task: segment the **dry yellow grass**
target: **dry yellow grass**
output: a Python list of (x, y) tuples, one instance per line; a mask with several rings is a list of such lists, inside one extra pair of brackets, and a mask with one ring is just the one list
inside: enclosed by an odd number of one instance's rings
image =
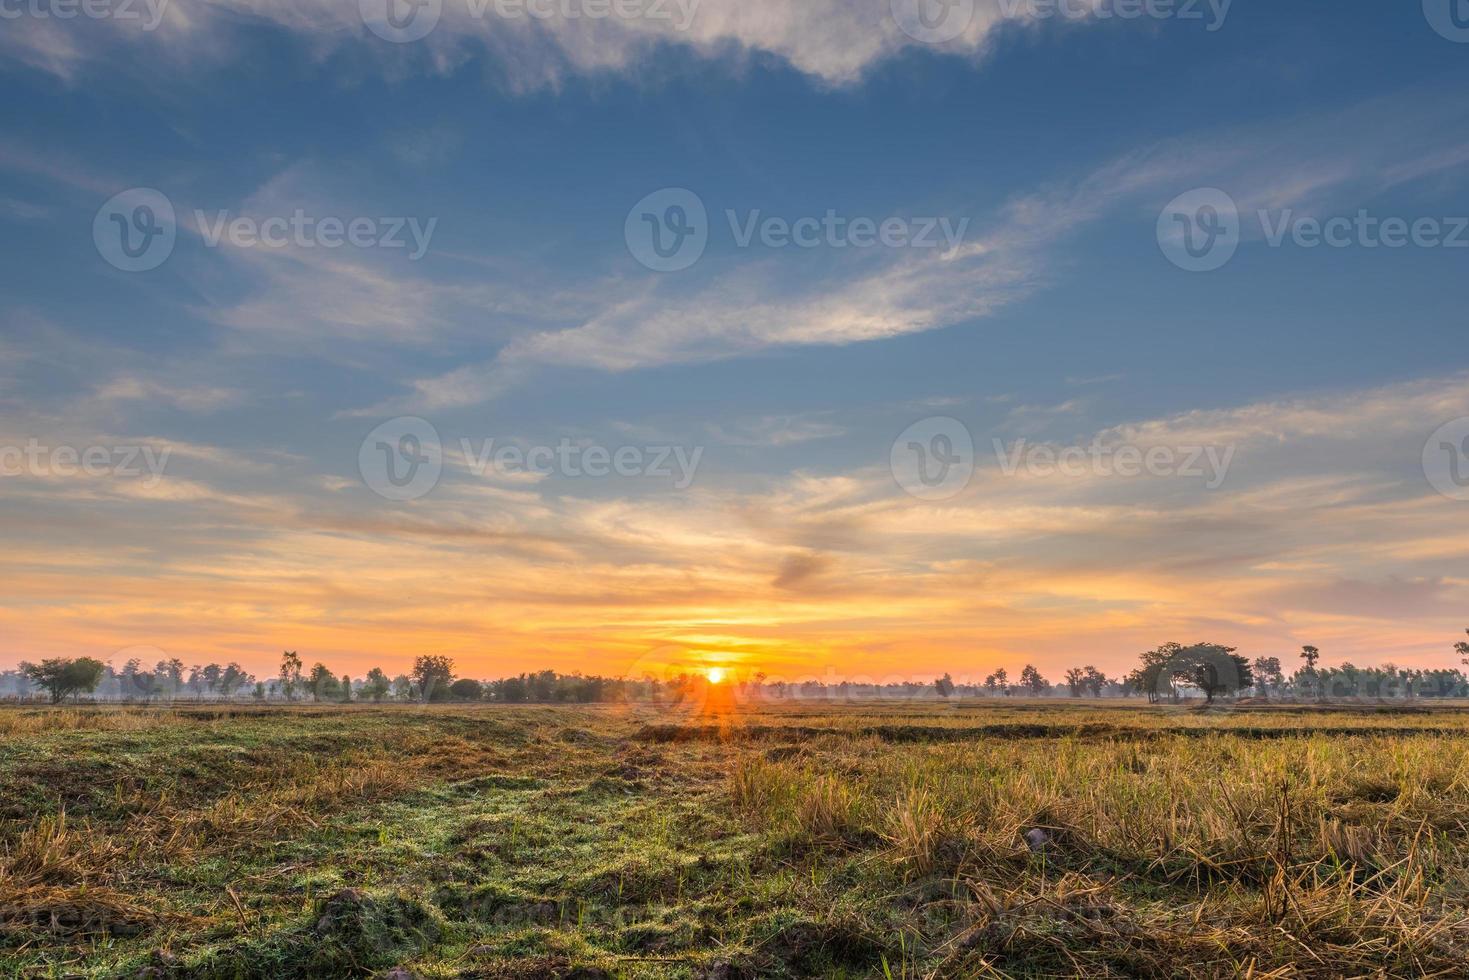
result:
[(1469, 725), (1460, 711), (1399, 714), (1288, 709), (1228, 713), (1024, 703), (1000, 706), (802, 704), (750, 707), (715, 718), (642, 708), (178, 708), (117, 713), (29, 708), (0, 743), (0, 973), (132, 975), (145, 968), (183, 976), (370, 976), (399, 965), (419, 976), (562, 977), (581, 967), (620, 977), (1294, 976), (1461, 975), (1469, 940)]

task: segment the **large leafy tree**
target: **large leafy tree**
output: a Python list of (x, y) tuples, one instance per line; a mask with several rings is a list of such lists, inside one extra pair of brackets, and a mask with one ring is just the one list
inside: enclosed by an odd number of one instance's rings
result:
[(250, 682), (250, 676), (238, 663), (232, 662), (224, 668), (219, 680), (219, 686), (222, 693), (226, 698), (232, 697), (235, 691)]
[(24, 662), (18, 666), (24, 675), (49, 693), (53, 703), (59, 703), (70, 695), (79, 699), (81, 694), (93, 691), (101, 681), (106, 667), (102, 662), (90, 657), (83, 657), (74, 659), (56, 658), (44, 660), (39, 664)]
[(449, 696), (448, 690), (454, 679), (454, 665), (452, 660), (446, 656), (438, 655), (423, 655), (416, 659), (411, 675), (418, 688), (421, 698), (426, 701), (443, 700)]
[(1196, 687), (1204, 693), (1207, 702), (1212, 703), (1217, 696), (1234, 694), (1241, 689), (1252, 686), (1254, 681), (1251, 665), (1245, 658), (1236, 654), (1235, 648), (1209, 643), (1198, 643), (1187, 647), (1177, 643), (1167, 643), (1142, 655), (1140, 666), (1129, 675), (1128, 683), (1147, 695), (1150, 702), (1165, 696), (1177, 701), (1180, 686)]
[(390, 693), (391, 683), (381, 668), (374, 667), (366, 674), (361, 691), (362, 696), (376, 702), (380, 701)]
[(475, 701), (483, 699), (483, 686), (479, 681), (469, 678), (461, 678), (449, 686), (449, 693), (454, 699)]
[(165, 661), (159, 661), (155, 668), (155, 676), (159, 677), (166, 688), (170, 697), (176, 697), (183, 684), (183, 675), (185, 666), (182, 660), (176, 657)]
[(338, 694), (338, 681), (332, 671), (323, 664), (318, 662), (313, 666), (308, 679), (308, 684), (314, 701), (319, 701), (324, 697), (332, 697)]
[(1021, 686), (1027, 689), (1034, 696), (1039, 696), (1047, 692), (1050, 687), (1049, 682), (1041, 676), (1038, 670), (1032, 665), (1026, 665), (1021, 672), (1020, 681)]
[(1262, 656), (1256, 658), (1252, 666), (1252, 672), (1257, 690), (1262, 696), (1268, 696), (1268, 692), (1279, 689), (1284, 683), (1284, 677), (1282, 667), (1278, 657), (1268, 657)]

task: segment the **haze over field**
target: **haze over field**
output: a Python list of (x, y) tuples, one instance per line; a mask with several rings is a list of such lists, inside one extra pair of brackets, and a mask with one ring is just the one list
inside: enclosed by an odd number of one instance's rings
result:
[(1119, 676), (1158, 643), (1213, 641), (1255, 658), (1319, 645), (1327, 661), (1452, 667), (1469, 600), (1469, 371), (1463, 290), (1469, 251), (1469, 31), (1429, 3), (1195, 4), (1192, 16), (1120, 16), (1112, 4), (955, 3), (938, 29), (906, 0), (637, 3), (638, 17), (581, 15), (583, 7), (431, 3), (433, 25), (370, 3), (175, 0), (136, 5), (139, 18), (7, 15), (0, 42), (7, 107), (0, 181), (0, 668), (49, 657), (235, 662), (268, 677), (286, 648), (355, 676), (435, 652), (477, 678), (549, 667), (619, 676), (681, 660), (790, 678), (961, 676), (1032, 663), (1053, 679), (1080, 662)]

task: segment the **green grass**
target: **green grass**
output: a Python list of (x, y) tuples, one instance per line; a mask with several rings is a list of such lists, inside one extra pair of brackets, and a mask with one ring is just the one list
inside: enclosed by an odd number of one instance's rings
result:
[(720, 719), (645, 707), (22, 709), (0, 710), (0, 975), (240, 977), (388, 976), (507, 978), (1462, 975), (1468, 944), (1469, 717), (1460, 711), (1193, 710), (1063, 703), (1002, 705), (801, 704), (741, 710)]

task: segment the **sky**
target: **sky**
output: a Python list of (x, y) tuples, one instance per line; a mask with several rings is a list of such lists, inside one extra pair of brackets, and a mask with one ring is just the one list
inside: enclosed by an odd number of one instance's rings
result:
[(1451, 666), (1469, 620), (1469, 13), (1458, 0), (1233, 0), (48, 0), (0, 0), (0, 283), (0, 667), (51, 656), (236, 661), (266, 676), (286, 648), (354, 675), (433, 652), (484, 678), (543, 668), (635, 676), (693, 663), (791, 679), (965, 680), (1032, 662), (1052, 679), (1082, 663), (1119, 675), (1158, 643), (1217, 642), (1291, 662), (1303, 643), (1321, 647), (1324, 663)]

